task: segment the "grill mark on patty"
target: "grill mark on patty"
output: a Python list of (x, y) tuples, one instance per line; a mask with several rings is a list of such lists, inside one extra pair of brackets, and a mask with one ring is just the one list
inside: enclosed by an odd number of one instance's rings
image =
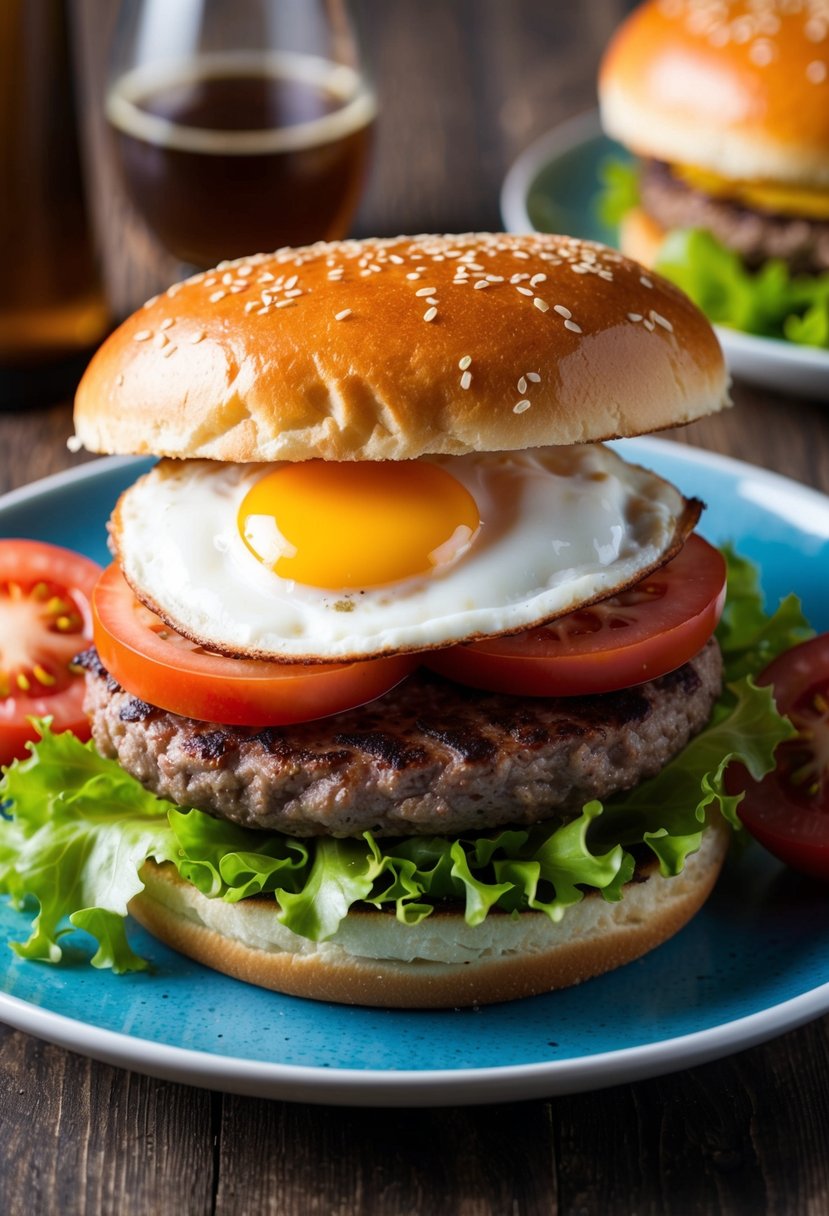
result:
[(334, 736), (334, 742), (347, 746), (365, 754), (398, 771), (423, 762), (427, 755), (422, 747), (408, 747), (394, 736), (380, 730), (371, 730), (366, 732), (339, 733)]
[(122, 722), (135, 722), (144, 721), (160, 711), (155, 707), (148, 703), (138, 698), (130, 697), (121, 708), (119, 711), (119, 717)]
[(121, 686), (109, 673), (101, 661), (95, 646), (90, 646), (73, 658), (72, 664), (86, 670), (89, 674), (105, 681), (109, 692), (119, 691)]
[(237, 748), (238, 741), (232, 728), (220, 727), (214, 730), (191, 735), (184, 739), (182, 746), (186, 753), (196, 759), (207, 762), (219, 762)]
[(440, 725), (432, 725), (420, 719), (416, 723), (416, 728), (429, 738), (433, 738), (461, 756), (466, 763), (485, 762), (492, 758), (496, 750), (495, 744), (484, 735), (470, 727), (448, 727)]

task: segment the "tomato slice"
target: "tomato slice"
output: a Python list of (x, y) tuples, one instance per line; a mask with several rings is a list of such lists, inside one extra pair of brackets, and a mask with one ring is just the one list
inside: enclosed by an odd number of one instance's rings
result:
[(227, 657), (205, 649), (176, 633), (136, 599), (117, 566), (113, 564), (103, 574), (93, 594), (94, 640), (103, 665), (119, 683), (133, 695), (160, 708), (195, 719), (231, 725), (264, 726), (303, 722), (323, 717), (367, 703), (392, 688), (413, 670), (418, 660), (410, 655), (395, 655), (367, 661), (332, 664), (289, 664)]
[(72, 660), (91, 640), (91, 593), (102, 569), (88, 558), (48, 543), (19, 539), (0, 539), (0, 765), (26, 755), (25, 743), (38, 737), (28, 718), (52, 716), (55, 731), (70, 730), (85, 740), (89, 737), (89, 726), (83, 711), (84, 679), (72, 667)]
[(647, 681), (679, 667), (699, 652), (715, 629), (725, 600), (726, 566), (720, 551), (693, 534), (678, 555), (670, 562), (634, 586), (592, 606), (580, 609), (543, 627), (534, 628), (517, 635), (458, 646), (422, 656), (426, 665), (458, 682), (496, 692), (532, 696), (566, 696), (608, 692)]
[(829, 880), (829, 634), (822, 634), (779, 655), (763, 672), (757, 683), (772, 684), (778, 709), (792, 720), (799, 734), (778, 746), (775, 770), (758, 783), (740, 766), (731, 766), (725, 775), (729, 793), (745, 792), (737, 812), (749, 832), (773, 854), (796, 870)]

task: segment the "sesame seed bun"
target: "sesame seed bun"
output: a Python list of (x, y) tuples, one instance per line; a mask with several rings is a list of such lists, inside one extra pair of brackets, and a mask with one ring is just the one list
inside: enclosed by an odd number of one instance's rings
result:
[(91, 451), (254, 462), (280, 460), (410, 459), (426, 454), (518, 449), (640, 434), (692, 421), (725, 405), (728, 381), (719, 345), (707, 321), (680, 291), (612, 250), (571, 237), (475, 235), (336, 242), (242, 259), (178, 284), (131, 316), (97, 352), (77, 392), (75, 422), (78, 441)]
[(781, 181), (815, 187), (829, 186), (829, 11), (821, 3), (738, 0), (650, 0), (639, 7), (618, 30), (602, 60), (599, 91), (604, 130), (642, 156), (707, 169), (729, 179)]
[(320, 944), (299, 937), (278, 923), (274, 899), (257, 896), (232, 904), (205, 896), (180, 879), (173, 865), (149, 863), (141, 870), (146, 889), (130, 903), (130, 911), (147, 930), (173, 948), (211, 968), (253, 984), (292, 995), (338, 1003), (403, 1008), (435, 1008), (480, 1005), (524, 997), (576, 984), (627, 963), (655, 948), (682, 928), (706, 901), (720, 871), (731, 834), (719, 818), (704, 833), (700, 850), (690, 858), (679, 877), (662, 878), (655, 859), (626, 886), (620, 902), (610, 903), (594, 892), (567, 910), (561, 922), (552, 922), (544, 913), (490, 914), (480, 926), (468, 927), (460, 911), (437, 911), (416, 926), (402, 925), (392, 914), (367, 910), (350, 912), (333, 938)]

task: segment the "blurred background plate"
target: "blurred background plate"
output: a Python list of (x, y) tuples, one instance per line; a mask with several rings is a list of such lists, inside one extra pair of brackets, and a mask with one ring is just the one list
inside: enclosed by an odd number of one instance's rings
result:
[[(603, 223), (596, 212), (595, 200), (601, 185), (601, 167), (608, 158), (630, 162), (632, 154), (602, 133), (597, 111), (591, 111), (566, 121), (534, 142), (516, 160), (505, 177), (501, 192), (501, 213), (506, 230), (513, 232), (559, 232), (616, 245), (617, 232)], [(787, 394), (829, 401), (829, 351), (761, 337), (719, 326), (715, 327), (733, 375), (752, 383)]]

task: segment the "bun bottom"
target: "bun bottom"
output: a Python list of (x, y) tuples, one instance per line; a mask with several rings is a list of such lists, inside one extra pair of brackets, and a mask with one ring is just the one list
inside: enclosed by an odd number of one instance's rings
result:
[(641, 208), (637, 206), (624, 215), (619, 226), (619, 247), (624, 254), (649, 267), (653, 266), (659, 250), (667, 235), (667, 230)]
[(690, 857), (682, 874), (666, 879), (660, 875), (656, 861), (626, 887), (622, 901), (610, 904), (595, 893), (569, 909), (558, 924), (539, 912), (491, 914), (481, 926), (469, 927), (460, 912), (437, 911), (417, 926), (401, 925), (392, 914), (370, 910), (351, 911), (332, 939), (317, 944), (295, 934), (277, 922), (273, 898), (256, 897), (233, 904), (207, 897), (180, 878), (173, 865), (149, 862), (142, 871), (146, 889), (130, 903), (130, 912), (150, 933), (174, 949), (211, 968), (252, 984), (291, 995), (343, 1004), (395, 1008), (450, 1008), (497, 1003), (570, 986), (611, 970), (644, 955), (679, 931), (704, 904), (717, 878), (728, 847), (729, 831), (720, 820), (705, 831), (700, 851)]

